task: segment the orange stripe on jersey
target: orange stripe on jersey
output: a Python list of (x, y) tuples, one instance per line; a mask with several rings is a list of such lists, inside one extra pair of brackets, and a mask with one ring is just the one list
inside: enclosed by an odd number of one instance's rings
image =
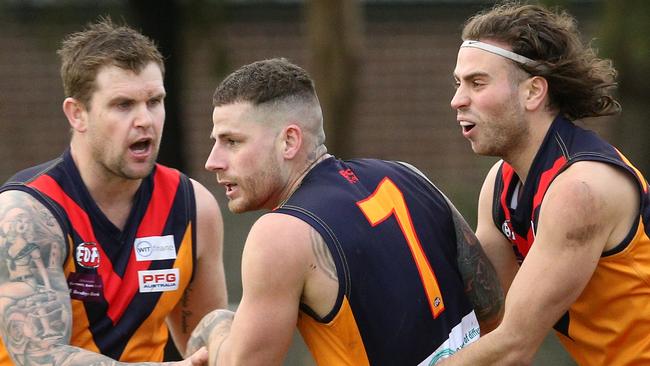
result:
[(573, 339), (559, 334), (560, 341), (580, 365), (615, 365), (619, 366), (650, 365), (650, 319), (638, 315), (650, 312), (650, 287), (647, 282), (650, 278), (650, 239), (645, 232), (644, 224), (641, 220), (630, 244), (621, 252), (601, 258), (591, 279), (582, 293), (569, 310), (570, 315), (569, 332)]
[[(164, 346), (168, 338), (168, 330), (165, 321), (166, 315), (170, 313), (175, 305), (178, 303), (184, 292), (180, 291), (169, 291), (162, 293), (161, 297), (153, 311), (138, 329), (138, 334), (146, 334), (146, 336), (137, 336), (130, 339), (123, 352), (120, 361), (128, 362), (132, 362), (144, 360), (153, 361), (163, 361)], [(193, 229), (191, 223), (187, 229), (183, 238), (173, 268), (179, 268), (180, 272), (179, 276), (180, 278), (179, 288), (187, 288), (191, 277), (191, 269), (182, 263), (191, 262), (193, 257), (191, 241)]]
[(368, 357), (356, 322), (349, 303), (347, 297), (344, 297), (339, 311), (332, 321), (328, 323), (321, 323), (317, 321), (310, 316), (301, 311), (298, 318), (298, 327), (303, 338), (318, 365), (338, 365), (361, 366), (369, 365)]
[(639, 170), (634, 166), (631, 163), (621, 152), (616, 149), (616, 151), (619, 155), (621, 159), (625, 162), (625, 164), (633, 170), (642, 186), (643, 190), (644, 193), (648, 193), (648, 184)]

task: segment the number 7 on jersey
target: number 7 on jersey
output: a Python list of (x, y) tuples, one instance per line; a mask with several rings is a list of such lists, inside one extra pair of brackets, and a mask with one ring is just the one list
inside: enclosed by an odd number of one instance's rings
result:
[(434, 319), (444, 310), (444, 305), (439, 285), (437, 279), (429, 262), (424, 253), (420, 242), (412, 222), (410, 214), (402, 193), (398, 187), (387, 176), (380, 183), (374, 193), (367, 198), (356, 203), (373, 227), (383, 222), (394, 214), (398, 224), (404, 236), (413, 257), (426, 293)]

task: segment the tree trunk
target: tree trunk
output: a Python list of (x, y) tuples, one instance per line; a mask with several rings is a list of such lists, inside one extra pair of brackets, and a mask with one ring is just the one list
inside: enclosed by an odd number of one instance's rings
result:
[(357, 0), (311, 0), (306, 3), (306, 13), (307, 31), (310, 50), (310, 66), (324, 114), (324, 121), (328, 150), (342, 158), (350, 157), (352, 142), (347, 134), (353, 126), (352, 116), (357, 94), (357, 80), (359, 64), (359, 58), (361, 43), (362, 11), (361, 2)]
[(182, 106), (181, 102), (183, 49), (181, 40), (183, 30), (181, 8), (175, 0), (160, 1), (156, 0), (129, 0), (129, 5), (132, 11), (135, 22), (134, 26), (156, 42), (160, 51), (164, 58), (166, 71), (164, 81), (167, 96), (165, 101), (166, 115), (164, 131), (158, 161), (166, 165), (185, 171), (186, 166), (184, 150), (184, 132), (182, 126)]

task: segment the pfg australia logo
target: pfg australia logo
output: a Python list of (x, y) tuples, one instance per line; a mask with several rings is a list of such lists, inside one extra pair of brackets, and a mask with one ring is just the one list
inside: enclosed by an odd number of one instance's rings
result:
[(512, 227), (510, 220), (505, 220), (503, 223), (501, 228), (503, 233), (509, 240), (514, 241), (515, 241), (515, 233)]
[(99, 249), (97, 244), (92, 242), (85, 242), (78, 245), (76, 249), (75, 255), (75, 259), (78, 264), (82, 267), (87, 268), (97, 268), (100, 263), (100, 258)]
[(179, 268), (172, 268), (174, 269), (160, 270), (152, 270), (140, 271), (138, 272), (140, 292), (160, 292), (177, 290), (179, 285)]

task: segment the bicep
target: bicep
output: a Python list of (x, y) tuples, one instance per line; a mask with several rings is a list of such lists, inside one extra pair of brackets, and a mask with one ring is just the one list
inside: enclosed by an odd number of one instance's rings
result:
[(306, 268), (305, 259), (309, 246), (309, 231), (301, 226), (298, 219), (283, 214), (267, 214), (256, 222), (247, 238), (242, 259), (242, 277), (243, 295), (233, 321), (230, 335), (224, 344), (222, 351), (226, 359), (238, 361), (232, 363), (253, 364), (280, 365), (291, 343), (297, 320), (299, 305), (305, 282)]
[(50, 211), (30, 195), (17, 191), (8, 191), (0, 196), (0, 330), (7, 349), (14, 359), (27, 363), (31, 357), (51, 348), (53, 344), (69, 344), (72, 324), (69, 291), (62, 267), (63, 255), (66, 250), (66, 243), (62, 231)]
[(563, 177), (556, 180), (549, 189), (542, 203), (535, 242), (523, 263), (507, 295), (506, 308), (503, 324), (509, 330), (524, 329), (529, 330), (519, 340), (522, 349), (527, 350), (530, 357), (539, 346), (547, 332), (578, 297), (592, 276), (603, 250), (604, 246), (613, 224), (608, 224), (608, 211), (603, 205), (607, 193), (594, 186), (581, 181)]
[(215, 309), (223, 309), (227, 307), (227, 296), (222, 254), (223, 250), (223, 222), (219, 206), (210, 192), (201, 185), (192, 180), (194, 188), (197, 208), (196, 243), (197, 256), (196, 265), (192, 282), (188, 284), (183, 297), (169, 316), (168, 321), (169, 327), (175, 342), (180, 351), (184, 354), (185, 346), (192, 332), (203, 316)]

